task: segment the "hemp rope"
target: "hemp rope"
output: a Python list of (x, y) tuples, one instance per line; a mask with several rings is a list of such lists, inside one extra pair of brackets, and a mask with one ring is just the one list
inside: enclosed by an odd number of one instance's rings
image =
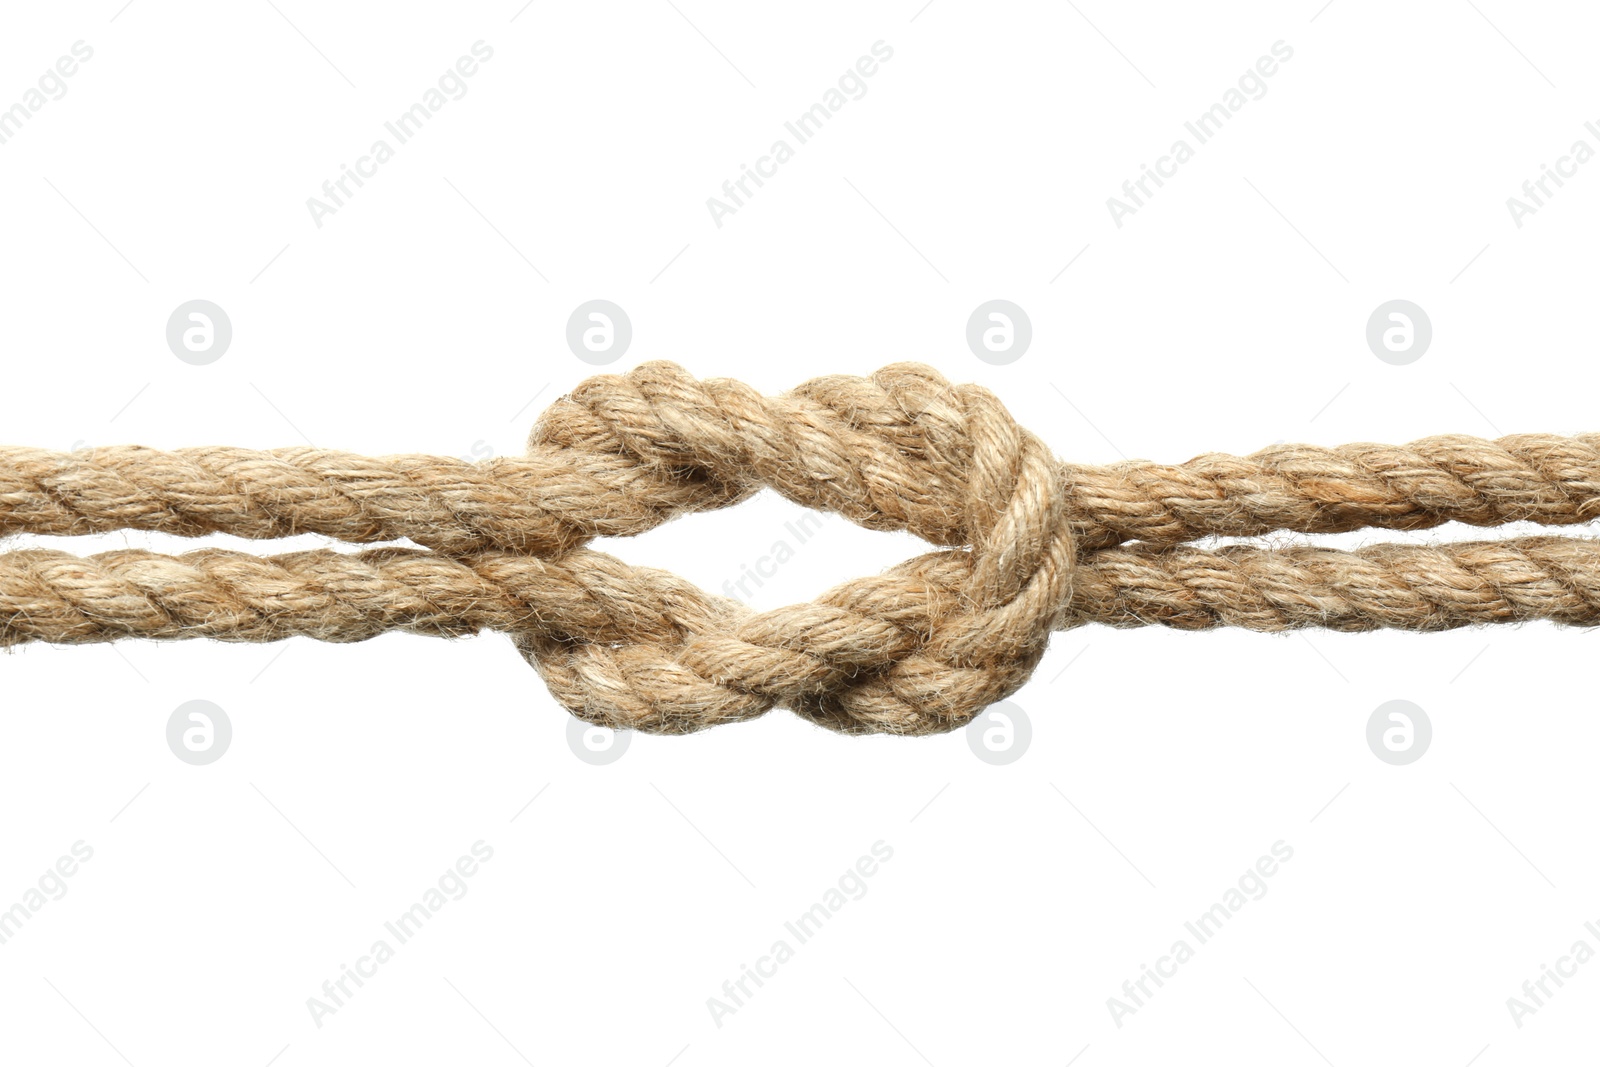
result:
[[(697, 381), (676, 365), (659, 362), (585, 381), (539, 418), (526, 457), (473, 463), (432, 456), (365, 457), (325, 450), (95, 448), (72, 453), (0, 447), (0, 533), (77, 534), (121, 529), (270, 538), (310, 532), (361, 544), (406, 539), (427, 547), (256, 555), (208, 548), (176, 556), (126, 549), (83, 558), (43, 548), (0, 553), (0, 644), (101, 642), (126, 637), (357, 641), (394, 629), (449, 637), (493, 629), (509, 633), (561, 703), (580, 718), (614, 727), (678, 733), (757, 716), (778, 705), (840, 732), (935, 733), (955, 728), (1026, 682), (1053, 631), (1079, 625), (1437, 630), (1490, 622), (1600, 623), (1600, 548), (1583, 538), (1545, 537), (1426, 546), (1381, 543), (1353, 551), (1237, 545), (1210, 550), (1183, 543), (1203, 537), (1514, 522), (1573, 525), (1600, 515), (1600, 436), (1431, 437), (1407, 445), (1277, 446), (1244, 458), (1210, 453), (1178, 466), (1132, 461), (1104, 466), (1063, 465), (983, 387), (950, 384), (927, 366), (897, 363), (867, 378), (829, 376), (770, 399), (733, 380)], [(942, 548), (803, 604), (758, 613), (658, 569), (635, 567), (585, 546), (593, 537), (637, 534), (680, 514), (726, 507), (765, 487), (874, 529), (906, 530)]]

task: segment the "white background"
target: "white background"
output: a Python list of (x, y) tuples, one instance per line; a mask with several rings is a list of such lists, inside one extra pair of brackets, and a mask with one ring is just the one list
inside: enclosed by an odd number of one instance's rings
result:
[[(915, 359), (992, 388), (1060, 454), (1086, 463), (1252, 450), (1277, 440), (1339, 441), (1595, 429), (1592, 310), (1600, 163), (1586, 167), (1519, 229), (1505, 203), (1600, 118), (1594, 14), (1583, 5), (1351, 0), (1227, 4), (725, 3), (714, 0), (345, 5), (111, 1), (9, 6), (0, 44), (0, 106), (10, 106), (79, 39), (95, 54), (0, 151), (5, 432), (14, 444), (316, 445), (372, 452), (516, 453), (541, 407), (593, 371), (566, 349), (564, 323), (579, 302), (604, 297), (628, 310), (635, 340), (613, 371), (659, 357), (778, 392), (808, 377)], [(591, 1063), (1151, 1063), (1219, 1057), (1264, 1064), (1571, 1062), (1591, 1051), (1600, 964), (1585, 966), (1519, 1029), (1505, 1003), (1600, 920), (1590, 636), (1541, 625), (1428, 636), (1077, 631), (1061, 634), (1017, 702), (1033, 721), (1033, 745), (1008, 767), (980, 762), (961, 733), (921, 740), (835, 737), (783, 713), (685, 738), (640, 737), (609, 767), (576, 759), (562, 713), (502, 634), (451, 642), (394, 634), (357, 646), (188, 643), (21, 649), (0, 660), (0, 908), (16, 902), (79, 839), (95, 854), (0, 952), (0, 1058), (78, 1064)], [(603, 548), (718, 589), (781, 540), (800, 509), (769, 498)], [(1281, 39), (1294, 57), (1139, 213), (1114, 226), (1105, 203)], [(307, 1002), (480, 839), (495, 855), (429, 925), (319, 1028)], [(319, 229), (305, 203), (481, 39), (495, 54), (430, 123)], [(1295, 850), (1267, 887), (1121, 1028), (1106, 1004), (1280, 839)], [(720, 229), (705, 205), (881, 39), (894, 58)], [(706, 1005), (880, 839), (894, 859), (721, 1027)], [(777, 607), (920, 550), (833, 518), (754, 599)], [(963, 339), (968, 314), (992, 297), (1016, 301), (1032, 317), (1033, 346), (1007, 367), (979, 362)], [(1433, 747), (1405, 768), (1380, 763), (1364, 742), (1368, 715), (1389, 699), (1413, 700), (1432, 717)], [(163, 336), (172, 309), (195, 297), (220, 303), (234, 324), (231, 349), (207, 367), (176, 360)], [(1368, 314), (1394, 297), (1427, 309), (1433, 346), (1408, 367), (1379, 362), (1363, 340)], [(167, 717), (190, 698), (226, 708), (235, 737), (218, 763), (189, 767), (165, 747)], [(48, 543), (81, 551), (193, 543), (135, 534)], [(1422, 539), (1505, 535), (1445, 527)]]

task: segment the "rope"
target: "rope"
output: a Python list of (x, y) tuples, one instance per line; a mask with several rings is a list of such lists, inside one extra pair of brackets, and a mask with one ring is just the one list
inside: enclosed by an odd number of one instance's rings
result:
[[(129, 637), (355, 641), (393, 630), (444, 636), (506, 631), (563, 705), (583, 719), (615, 727), (678, 733), (757, 716), (778, 705), (841, 732), (933, 733), (955, 728), (1026, 682), (1053, 631), (1082, 625), (1422, 631), (1538, 619), (1578, 625), (1600, 624), (1600, 550), (1585, 538), (1543, 537), (1436, 545), (1375, 544), (1350, 552), (1316, 547), (1207, 549), (1185, 543), (1202, 537), (1532, 521), (1551, 526), (1583, 523), (1600, 512), (1600, 436), (1431, 437), (1408, 445), (1278, 446), (1244, 458), (1210, 453), (1178, 466), (1135, 461), (1096, 467), (1060, 463), (982, 387), (948, 383), (928, 367), (898, 363), (868, 378), (827, 376), (770, 399), (733, 380), (697, 381), (673, 364), (648, 363), (625, 375), (590, 378), (539, 418), (526, 457), (473, 463), (432, 456), (365, 457), (320, 449), (0, 449), (0, 533), (75, 534), (123, 529), (268, 538), (311, 532), (362, 545), (407, 538), (425, 548), (329, 549), (265, 556), (207, 548), (174, 556), (133, 549), (82, 557), (40, 548), (0, 553), (0, 644), (97, 642)], [(813, 602), (762, 612), (586, 547), (594, 537), (633, 535), (681, 514), (729, 506), (764, 487), (874, 529), (907, 530), (942, 548), (828, 592)]]

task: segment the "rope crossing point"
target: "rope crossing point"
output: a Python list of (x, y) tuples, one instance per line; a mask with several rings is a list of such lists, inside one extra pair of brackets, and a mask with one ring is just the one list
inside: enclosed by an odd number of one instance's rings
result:
[[(951, 384), (925, 365), (893, 364), (868, 377), (824, 376), (774, 398), (731, 379), (697, 380), (669, 362), (588, 379), (540, 416), (525, 457), (471, 462), (432, 456), (367, 457), (322, 449), (100, 448), (67, 453), (0, 447), (0, 532), (71, 535), (126, 529), (267, 539), (310, 532), (361, 545), (408, 539), (424, 547), (313, 551), (264, 556), (208, 548), (173, 556), (132, 549), (81, 557), (42, 548), (0, 552), (0, 644), (101, 642), (126, 637), (357, 641), (391, 630), (450, 636), (504, 630), (573, 715), (611, 727), (677, 734), (758, 716), (777, 705), (843, 733), (929, 734), (956, 728), (1027, 681), (1053, 631), (1078, 625), (1439, 630), (1473, 624), (1544, 619), (1576, 625), (1600, 624), (1600, 545), (1584, 538), (1547, 536), (1436, 545), (1376, 544), (1352, 552), (1317, 547), (1193, 546), (1202, 537), (1507, 524), (1579, 525), (1600, 515), (1600, 435), (1435, 436), (1406, 445), (1276, 446), (1246, 457), (1207, 453), (1179, 466), (1132, 460), (1100, 467), (1061, 463), (982, 386)], [(638, 534), (677, 516), (729, 506), (764, 488), (872, 529), (909, 531), (939, 548), (879, 575), (848, 582), (805, 604), (762, 612), (586, 547), (594, 537)]]

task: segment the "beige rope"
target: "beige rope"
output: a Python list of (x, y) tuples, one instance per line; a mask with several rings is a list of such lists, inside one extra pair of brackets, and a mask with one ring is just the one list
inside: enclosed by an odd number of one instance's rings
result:
[[(824, 377), (785, 397), (764, 398), (733, 380), (697, 382), (673, 364), (651, 363), (624, 377), (593, 378), (544, 413), (526, 456), (474, 462), (417, 454), (376, 458), (323, 449), (192, 448), (166, 452), (131, 445), (64, 452), (0, 446), (0, 532), (74, 535), (128, 528), (194, 536), (218, 531), (255, 540), (309, 532), (361, 544), (403, 539), (454, 554), (490, 549), (547, 555), (596, 537), (636, 535), (682, 513), (724, 507), (767, 485), (803, 506), (833, 509), (872, 528), (903, 528), (914, 499), (959, 513), (960, 466), (972, 452), (959, 427), (938, 427), (953, 454), (934, 458), (911, 448), (933, 424), (916, 425), (906, 406), (953, 389), (928, 368), (898, 364), (869, 379)], [(1584, 523), (1600, 515), (1600, 436), (1526, 434), (1491, 440), (1459, 435), (1429, 437), (1405, 445), (1275, 446), (1246, 457), (1207, 453), (1178, 466), (1135, 460), (1104, 466), (1058, 464), (1068, 516), (1089, 546), (1132, 540), (1174, 544), (1207, 536), (1254, 536), (1275, 530), (1328, 534), (1370, 527), (1419, 530), (1454, 520), (1482, 527), (1523, 520), (1554, 526)], [(923, 535), (940, 544), (962, 544), (962, 530), (925, 512)]]
[[(320, 550), (265, 557), (208, 548), (174, 557), (134, 549), (81, 558), (41, 548), (0, 554), (0, 644), (98, 642), (125, 637), (356, 641), (392, 630), (451, 636), (491, 629), (510, 633), (562, 704), (590, 722), (677, 733), (756, 716), (779, 704), (834, 730), (918, 734), (953, 729), (1027, 680), (1052, 631), (1091, 622), (1127, 626), (1437, 630), (1472, 624), (1543, 619), (1586, 626), (1600, 622), (1600, 549), (1587, 539), (1549, 537), (1425, 546), (1379, 544), (1348, 552), (1313, 547), (1204, 549), (1181, 543), (1204, 536), (1431, 527), (1444, 522), (1578, 524), (1600, 512), (1600, 436), (1433, 437), (1407, 445), (1281, 446), (1246, 457), (1205, 455), (1177, 467), (1137, 461), (1101, 467), (1062, 465), (982, 387), (949, 384), (928, 367), (899, 363), (868, 378), (825, 377), (773, 399), (731, 380), (698, 381), (669, 363), (587, 380), (539, 419), (526, 458), (471, 463), (433, 456), (365, 457), (317, 449), (92, 449), (68, 454), (0, 448), (0, 533), (73, 534), (127, 528), (268, 538), (309, 531), (360, 544), (408, 538), (427, 549)], [(675, 577), (582, 547), (595, 536), (640, 533), (678, 514), (727, 506), (764, 487), (875, 529), (905, 529), (941, 547), (880, 575), (843, 584), (810, 603), (759, 613)]]

